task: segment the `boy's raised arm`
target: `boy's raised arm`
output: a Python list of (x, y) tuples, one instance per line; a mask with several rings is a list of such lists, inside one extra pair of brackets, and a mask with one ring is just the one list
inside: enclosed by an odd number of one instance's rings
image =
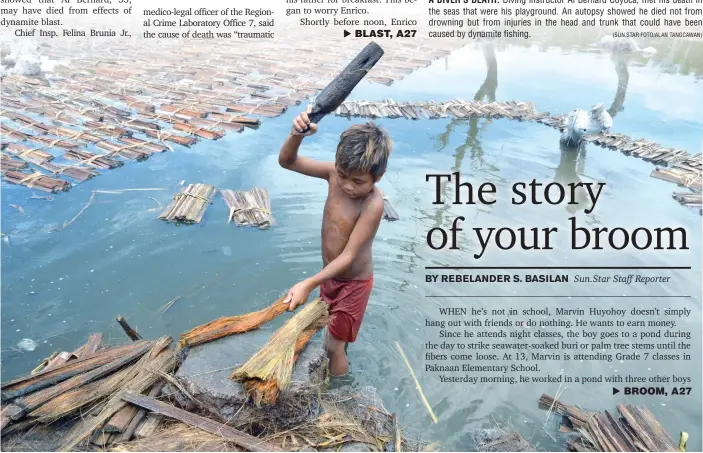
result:
[[(284, 168), (303, 174), (328, 180), (331, 172), (334, 170), (334, 164), (330, 162), (322, 162), (298, 155), (298, 150), (304, 137), (313, 134), (317, 131), (317, 125), (309, 121), (307, 113), (303, 112), (299, 116), (295, 118), (291, 132), (282, 146), (279, 155), (279, 164)], [(311, 129), (307, 132), (302, 132), (309, 125)]]

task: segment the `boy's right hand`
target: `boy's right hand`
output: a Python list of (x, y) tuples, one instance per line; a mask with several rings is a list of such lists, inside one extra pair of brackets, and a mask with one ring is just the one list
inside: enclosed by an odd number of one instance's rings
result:
[[(311, 123), (308, 114), (312, 111), (312, 106), (309, 106), (307, 112), (302, 112), (294, 119), (293, 123), (292, 134), (302, 136), (309, 136), (314, 134), (317, 130), (317, 126), (315, 123)], [(309, 130), (304, 132), (309, 125)]]

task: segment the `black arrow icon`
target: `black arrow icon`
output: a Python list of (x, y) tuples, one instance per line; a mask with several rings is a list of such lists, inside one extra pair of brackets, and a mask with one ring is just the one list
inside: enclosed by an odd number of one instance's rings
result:
[(617, 389), (618, 388), (613, 387), (612, 392), (613, 395), (617, 394), (621, 391)]
[(345, 37), (349, 36), (351, 33), (345, 30), (344, 29), (343, 36)]

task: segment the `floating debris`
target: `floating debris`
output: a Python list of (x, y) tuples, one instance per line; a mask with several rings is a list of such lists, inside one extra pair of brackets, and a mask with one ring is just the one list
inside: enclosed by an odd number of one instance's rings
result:
[(383, 218), (388, 221), (396, 221), (400, 219), (398, 214), (392, 205), (388, 197), (384, 195), (383, 199), (384, 203)]
[(13, 204), (9, 204), (9, 206), (17, 210), (22, 214), (24, 215), (25, 214), (24, 210), (21, 206)]
[(215, 186), (204, 184), (190, 184), (185, 190), (174, 195), (172, 203), (166, 209), (158, 218), (169, 221), (189, 223), (200, 223), (207, 208), (212, 202), (213, 197), (216, 190)]
[(674, 199), (680, 203), (690, 207), (699, 206), (703, 204), (703, 194), (699, 193), (689, 192), (684, 192), (682, 193), (673, 193), (672, 196)]
[(256, 187), (248, 191), (243, 191), (221, 190), (221, 194), (229, 209), (228, 223), (233, 220), (239, 226), (255, 226), (261, 229), (269, 228), (274, 222), (271, 211), (270, 199), (266, 189)]
[(31, 339), (25, 338), (18, 342), (17, 347), (22, 350), (27, 351), (32, 351), (38, 346), (37, 342)]
[(166, 312), (174, 303), (181, 299), (181, 296), (177, 296), (177, 297), (173, 299), (160, 308), (157, 312), (162, 314)]

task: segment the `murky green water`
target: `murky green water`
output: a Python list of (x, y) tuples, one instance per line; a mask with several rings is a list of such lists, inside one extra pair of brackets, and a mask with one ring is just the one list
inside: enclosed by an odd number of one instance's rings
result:
[[(277, 164), (277, 152), (296, 112), (295, 108), (280, 118), (265, 120), (261, 128), (161, 155), (104, 174), (48, 201), (31, 198), (28, 189), (2, 184), (2, 232), (9, 235), (9, 244), (2, 243), (2, 380), (27, 372), (53, 351), (74, 349), (91, 331), (103, 331), (112, 342), (124, 340), (114, 316), (122, 314), (146, 337), (179, 333), (220, 316), (243, 313), (264, 307), (290, 286), (320, 269), (319, 230), (326, 191), (324, 183), (282, 170)], [(438, 306), (456, 306), (456, 300), (426, 298), (438, 289), (423, 282), (426, 265), (470, 265), (478, 244), (465, 242), (462, 252), (435, 252), (425, 245), (426, 231), (463, 214), (469, 226), (558, 226), (567, 231), (570, 214), (561, 206), (511, 206), (508, 187), (515, 181), (602, 181), (608, 183), (593, 215), (576, 214), (582, 224), (610, 226), (683, 226), (688, 230), (690, 251), (641, 252), (572, 252), (563, 236), (552, 251), (526, 253), (489, 251), (480, 261), (480, 265), (560, 265), (693, 266), (691, 271), (662, 271), (673, 278), (671, 284), (628, 289), (628, 295), (683, 294), (695, 296), (687, 299), (636, 299), (637, 306), (686, 307), (693, 310), (686, 327), (694, 332), (692, 362), (661, 366), (641, 364), (555, 363), (546, 367), (549, 372), (650, 374), (658, 372), (693, 374), (693, 394), (687, 397), (631, 398), (631, 402), (648, 404), (672, 434), (690, 431), (689, 451), (701, 450), (701, 395), (701, 216), (671, 200), (675, 185), (650, 178), (651, 164), (590, 145), (577, 154), (560, 149), (557, 132), (542, 125), (505, 120), (421, 121), (380, 120), (396, 143), (387, 174), (379, 185), (390, 197), (403, 220), (382, 224), (374, 247), (376, 285), (358, 341), (348, 349), (355, 383), (376, 385), (391, 411), (398, 411), (409, 430), (441, 442), (445, 449), (472, 449), (469, 430), (504, 423), (518, 429), (543, 450), (562, 450), (563, 440), (550, 421), (543, 430), (545, 413), (535, 405), (541, 393), (556, 393), (556, 385), (442, 385), (433, 375), (422, 373), (424, 344), (437, 336), (424, 328), (426, 318), (436, 318)], [(703, 91), (700, 84), (701, 47), (684, 43), (665, 47), (649, 62), (640, 58), (621, 60), (577, 46), (587, 39), (560, 46), (503, 46), (487, 58), (479, 47), (467, 47), (389, 87), (361, 83), (352, 95), (354, 99), (434, 100), (461, 99), (530, 100), (541, 110), (564, 112), (602, 102), (614, 113), (614, 131), (699, 153), (703, 134)], [(277, 225), (266, 232), (226, 225), (227, 208), (219, 196), (208, 210), (203, 225), (178, 227), (155, 220), (158, 205), (166, 206), (181, 181), (210, 183), (220, 188), (246, 189), (256, 185), (268, 188)], [(636, 306), (632, 300), (551, 298), (577, 294), (586, 287), (472, 285), (476, 298), (460, 302), (468, 307), (507, 308), (518, 306), (585, 307)], [(498, 203), (492, 206), (432, 206), (432, 189), (424, 173), (459, 171), (473, 182), (492, 181), (499, 187)], [(331, 161), (338, 137), (351, 121), (329, 116), (320, 125), (321, 133), (304, 143), (303, 154)], [(566, 402), (596, 409), (613, 409), (620, 398), (608, 395), (610, 384), (595, 387), (570, 386), (562, 396)], [(440, 422), (432, 425), (393, 342), (403, 344)], [(144, 188), (161, 186), (165, 191), (98, 194), (93, 204), (68, 229), (47, 233), (48, 229), (74, 217), (94, 189)], [(32, 353), (15, 347), (25, 337), (40, 344)], [(528, 291), (546, 298), (526, 300), (501, 297)], [(182, 296), (164, 316), (155, 312), (176, 296)], [(587, 288), (592, 296), (613, 294), (607, 287)], [(465, 287), (447, 287), (444, 294), (467, 294)], [(8, 205), (22, 205), (25, 215)]]

